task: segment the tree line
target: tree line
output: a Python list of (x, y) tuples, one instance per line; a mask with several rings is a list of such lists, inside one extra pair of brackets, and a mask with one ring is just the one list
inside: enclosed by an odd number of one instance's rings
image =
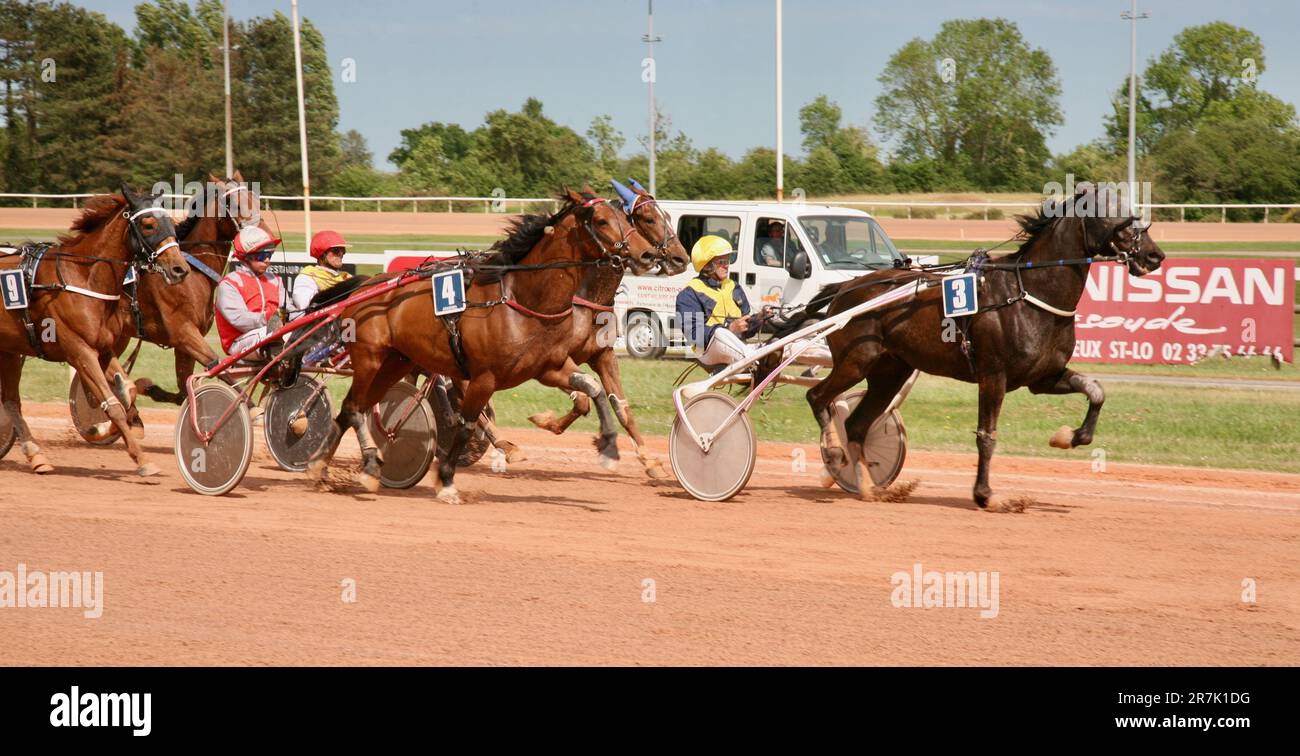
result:
[[(220, 0), (153, 0), (137, 5), (134, 37), (97, 14), (63, 2), (0, 0), (0, 76), (5, 86), (0, 135), (0, 184), (8, 191), (70, 192), (112, 188), (123, 178), (147, 186), (177, 172), (198, 178), (224, 163)], [(1128, 79), (1118, 83), (1096, 140), (1054, 156), (1046, 141), (1062, 123), (1059, 74), (1049, 52), (1031, 45), (1011, 20), (948, 20), (931, 39), (913, 39), (894, 52), (880, 76), (871, 127), (846, 123), (840, 106), (822, 94), (800, 108), (801, 154), (785, 156), (786, 187), (815, 196), (860, 193), (971, 191), (1034, 192), (1072, 172), (1078, 180), (1123, 181), (1126, 173)], [(315, 191), (357, 196), (401, 195), (547, 196), (562, 184), (649, 173), (645, 137), (637, 150), (604, 114), (581, 133), (548, 117), (540, 100), (529, 98), (514, 111), (497, 109), (472, 126), (434, 121), (400, 131), (401, 144), (386, 157), (393, 170), (378, 170), (360, 133), (338, 133), (338, 106), (323, 37), (307, 19), (302, 28), (312, 181)], [(1300, 127), (1294, 107), (1257, 87), (1266, 69), (1263, 45), (1256, 33), (1221, 22), (1186, 28), (1141, 70), (1137, 115), (1139, 178), (1152, 181), (1155, 202), (1293, 202), (1300, 193)], [(236, 162), (269, 193), (300, 194), (293, 46), (289, 19), (277, 14), (232, 23), (232, 89)], [(714, 147), (699, 147), (662, 112), (656, 133), (658, 189), (663, 198), (757, 198), (773, 195), (775, 150), (755, 146), (736, 160)]]

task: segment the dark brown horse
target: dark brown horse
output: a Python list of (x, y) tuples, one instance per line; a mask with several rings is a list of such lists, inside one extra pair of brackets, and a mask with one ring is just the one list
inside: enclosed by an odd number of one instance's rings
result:
[[(962, 329), (945, 323), (938, 275), (907, 270), (883, 271), (824, 288), (810, 304), (806, 317), (825, 309), (827, 318), (901, 286), (929, 285), (907, 300), (859, 316), (827, 338), (835, 364), (830, 374), (806, 395), (822, 431), (822, 456), (829, 472), (843, 480), (869, 481), (861, 451), (862, 439), (914, 370), (979, 384), (979, 416), (976, 442), (980, 461), (972, 498), (983, 508), (993, 495), (988, 483), (989, 465), (996, 443), (997, 421), (1005, 393), (1025, 386), (1034, 394), (1082, 393), (1089, 399), (1088, 411), (1080, 428), (1059, 430), (1050, 443), (1065, 449), (1091, 443), (1104, 396), (1099, 383), (1066, 367), (1075, 343), (1073, 311), (1083, 292), (1090, 262), (1111, 260), (1126, 264), (1130, 275), (1142, 276), (1159, 267), (1165, 255), (1115, 197), (1088, 188), (1068, 201), (1048, 204), (1035, 216), (1019, 217), (1022, 243), (1015, 253), (983, 263), (978, 285), (979, 310)], [(830, 411), (832, 401), (865, 378), (869, 390), (846, 422), (847, 439), (838, 439)]]
[[(468, 308), (458, 319), (461, 348), (459, 355), (452, 345), (447, 319), (435, 317), (430, 281), (412, 283), (344, 310), (341, 315), (355, 324), (355, 337), (347, 345), (354, 371), (352, 383), (327, 442), (311, 464), (309, 474), (321, 480), (345, 429), (351, 427), (357, 434), (363, 454), (362, 484), (369, 490), (377, 490), (381, 462), (366, 423), (369, 412), (393, 384), (417, 369), (467, 381), (460, 409), (462, 420), (445, 456), (439, 459), (439, 499), (452, 503), (460, 501), (453, 483), (456, 461), (493, 392), (521, 384), (563, 364), (574, 348), (573, 301), (586, 268), (629, 266), (636, 273), (644, 273), (658, 264), (653, 247), (629, 224), (623, 214), (589, 192), (567, 191), (562, 208), (553, 215), (527, 215), (515, 221), (508, 237), (497, 245), (489, 263), (509, 270), (482, 268), (465, 290)], [(366, 283), (384, 280), (387, 276), (376, 276)]]
[[(538, 376), (539, 382), (571, 394), (572, 409), (558, 420), (550, 410), (528, 417), (531, 422), (558, 435), (564, 433), (573, 422), (589, 413), (593, 400), (600, 415), (606, 398), (614, 414), (632, 439), (638, 458), (649, 477), (659, 479), (668, 477), (659, 460), (647, 453), (623, 386), (618, 361), (613, 348), (617, 327), (613, 314), (614, 302), (622, 273), (593, 270), (586, 275), (574, 301), (583, 312), (573, 320), (576, 347), (563, 367)], [(623, 206), (637, 231), (658, 250), (663, 258), (660, 273), (670, 276), (683, 272), (691, 258), (676, 236), (669, 217), (657, 205), (655, 198), (634, 181), (630, 188), (613, 181), (614, 187), (623, 199)], [(602, 421), (602, 435), (598, 438), (597, 446), (607, 467), (610, 461), (618, 459), (617, 448), (612, 432), (607, 436)], [(591, 365), (599, 378), (599, 386), (577, 368), (580, 363)]]
[[(31, 468), (39, 474), (54, 471), (31, 436), (21, 413), (20, 382), (25, 356), (38, 356), (49, 361), (66, 362), (75, 368), (89, 396), (98, 401), (119, 432), (125, 435), (128, 450), (141, 476), (158, 475), (159, 469), (147, 460), (138, 442), (128, 431), (128, 419), (123, 404), (129, 402), (126, 385), (120, 381), (112, 387), (105, 373), (118, 335), (112, 317), (121, 296), (126, 268), (133, 261), (158, 272), (169, 285), (181, 283), (190, 271), (177, 243), (174, 224), (153, 198), (138, 195), (123, 186), (122, 194), (92, 197), (68, 234), (59, 238), (59, 246), (45, 250), (36, 268), (27, 312), (38, 333), (29, 332), (20, 310), (6, 310), (0, 317), (0, 382), (3, 405)], [(17, 268), (20, 259), (0, 259), (0, 267)]]

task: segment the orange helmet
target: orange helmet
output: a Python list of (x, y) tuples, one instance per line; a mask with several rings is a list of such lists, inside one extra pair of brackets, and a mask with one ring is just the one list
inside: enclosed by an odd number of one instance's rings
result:
[(313, 235), (310, 246), (310, 255), (314, 258), (318, 260), (330, 249), (337, 247), (348, 248), (349, 246), (342, 235), (335, 231), (329, 230), (323, 230)]

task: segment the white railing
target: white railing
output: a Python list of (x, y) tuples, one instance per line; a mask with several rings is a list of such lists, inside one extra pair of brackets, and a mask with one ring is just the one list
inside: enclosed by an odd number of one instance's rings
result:
[[(453, 196), (381, 196), (369, 197), (326, 195), (314, 195), (311, 199), (313, 209), (318, 209), (318, 202), (338, 202), (340, 211), (345, 211), (347, 203), (366, 205), (374, 203), (376, 211), (382, 212), (384, 202), (410, 203), (412, 212), (418, 212), (420, 203), (424, 203), (436, 212), (445, 202), (447, 212), (452, 212), (456, 203), (482, 203), (484, 212), (508, 213), (510, 205), (517, 205), (522, 213), (526, 205), (546, 203), (557, 209), (561, 200), (555, 198)], [(74, 208), (78, 207), (78, 200), (94, 197), (97, 193), (0, 193), (0, 199), (30, 199), (33, 208), (37, 208), (40, 199), (54, 199), (71, 200)], [(262, 194), (262, 202), (281, 201), (303, 203), (303, 195), (276, 195)], [(188, 195), (168, 193), (160, 196), (175, 199), (188, 199)]]
[[(444, 203), (447, 212), (451, 212), (456, 204), (482, 204), (484, 212), (507, 213), (512, 204), (522, 211), (527, 205), (545, 203), (557, 208), (560, 201), (549, 197), (444, 196), (438, 195), (362, 197), (358, 196), (318, 195), (311, 198), (313, 209), (317, 209), (317, 203), (339, 203), (339, 210), (346, 210), (348, 202), (364, 207), (373, 202), (376, 211), (383, 211), (383, 203), (408, 203), (412, 212), (419, 212), (421, 202), (434, 211), (441, 210)], [(952, 209), (965, 209), (983, 210), (983, 217), (987, 221), (989, 209), (1030, 209), (1039, 207), (1042, 201), (987, 201), (981, 202), (833, 200), (802, 200), (803, 203), (865, 208), (870, 212), (877, 208), (905, 208), (910, 220), (913, 208), (943, 209), (947, 221), (952, 219)], [(1185, 210), (1190, 209), (1220, 210), (1220, 222), (1226, 223), (1228, 210), (1264, 209), (1263, 223), (1270, 222), (1270, 210), (1288, 210), (1300, 208), (1298, 203), (1152, 203), (1139, 206), (1157, 209), (1179, 209), (1179, 221), (1185, 221)], [(78, 200), (97, 196), (93, 193), (0, 193), (0, 199), (30, 199), (34, 209), (41, 199), (72, 200), (72, 206), (76, 208)], [(276, 201), (302, 203), (304, 199), (302, 195), (261, 195), (263, 202)], [(171, 199), (186, 199), (188, 195), (166, 194)], [(726, 201), (731, 204), (752, 204), (752, 201)]]

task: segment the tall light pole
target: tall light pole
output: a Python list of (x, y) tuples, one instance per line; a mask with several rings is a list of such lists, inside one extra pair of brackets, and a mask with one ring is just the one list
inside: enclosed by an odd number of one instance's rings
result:
[(776, 80), (776, 196), (777, 202), (782, 202), (784, 193), (783, 136), (782, 106), (783, 102), (783, 61), (782, 38), (782, 0), (776, 0), (776, 25), (775, 48)]
[(297, 91), (297, 98), (300, 136), (301, 168), (304, 209), (304, 220), (305, 238), (311, 242), (310, 190), (304, 92), (298, 0), (291, 0)]
[(1130, 73), (1128, 115), (1128, 143), (1127, 174), (1130, 210), (1135, 206), (1137, 199), (1135, 135), (1136, 131), (1136, 106), (1137, 20), (1151, 17), (1148, 12), (1137, 13), (1137, 0), (1132, 0), (1131, 11), (1121, 13), (1121, 18), (1131, 21)]
[(225, 178), (233, 177), (232, 120), (229, 27), (228, 3), (223, 1), (223, 42), (224, 78), (225, 137)]
[(653, 0), (648, 0), (648, 22), (647, 33), (641, 38), (648, 45), (648, 58), (650, 62), (650, 75), (648, 80), (649, 90), (649, 190), (652, 195), (656, 194), (656, 135), (657, 125), (656, 104), (654, 94), (654, 84), (657, 77), (657, 71), (654, 60), (654, 43), (662, 41), (662, 37), (655, 36), (653, 30)]

